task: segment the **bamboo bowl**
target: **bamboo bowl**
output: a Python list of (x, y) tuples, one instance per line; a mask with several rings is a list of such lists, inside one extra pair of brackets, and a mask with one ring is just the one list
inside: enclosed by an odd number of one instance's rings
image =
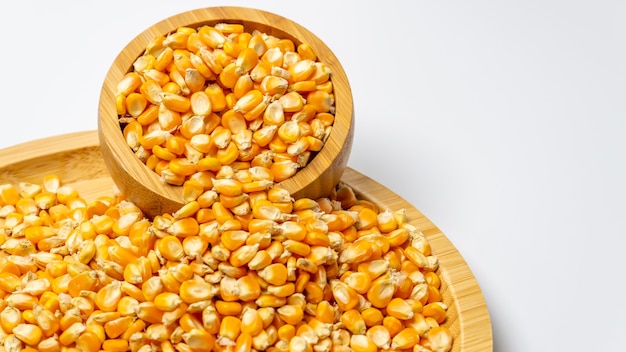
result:
[(130, 41), (113, 62), (105, 78), (101, 91), (98, 116), (98, 133), (102, 153), (108, 170), (118, 188), (150, 217), (161, 214), (174, 212), (184, 204), (181, 187), (169, 185), (161, 181), (158, 175), (144, 164), (135, 156), (123, 137), (115, 105), (116, 86), (125, 74), (130, 71), (135, 60), (143, 53), (148, 42), (158, 35), (164, 35), (182, 26), (197, 27), (203, 25), (213, 25), (222, 22), (243, 24), (247, 33), (256, 30), (281, 38), (290, 39), (297, 45), (304, 42), (312, 46), (320, 61), (324, 62), (331, 70), (335, 104), (335, 118), (332, 130), (323, 147), (307, 165), (290, 178), (281, 182), (280, 186), (286, 188), (294, 198), (308, 197), (314, 199), (328, 194), (339, 181), (347, 164), (353, 140), (354, 122), (352, 93), (344, 70), (332, 51), (318, 37), (302, 26), (286, 18), (267, 12), (250, 8), (228, 7), (208, 7), (184, 12), (165, 19), (149, 27)]

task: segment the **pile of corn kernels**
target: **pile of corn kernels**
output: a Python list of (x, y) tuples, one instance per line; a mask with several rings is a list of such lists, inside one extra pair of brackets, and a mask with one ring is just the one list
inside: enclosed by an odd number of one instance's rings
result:
[(357, 196), (352, 188), (340, 182), (327, 197), (295, 199), (277, 183), (292, 176), (320, 149), (332, 128), (334, 103), (329, 69), (317, 59), (309, 46), (255, 32), (247, 34), (240, 25), (219, 24), (214, 27), (183, 28), (153, 41), (118, 86), (117, 108), (126, 141), (139, 157), (167, 183), (181, 185), (185, 204), (176, 212), (147, 219), (139, 208), (117, 192), (87, 201), (55, 175), (46, 176), (41, 183), (0, 184), (0, 351), (180, 351), (360, 352), (379, 351), (450, 351), (453, 338), (445, 323), (447, 306), (442, 302), (438, 262), (421, 230), (409, 223), (404, 210), (387, 210)]
[(334, 121), (334, 97), (330, 68), (318, 59), (311, 47), (305, 43), (296, 46), (293, 41), (257, 32), (247, 33), (241, 24), (220, 23), (214, 26), (205, 25), (198, 28), (182, 27), (165, 36), (159, 36), (147, 45), (144, 54), (134, 62), (133, 69), (122, 78), (117, 87), (116, 96), (117, 111), (126, 141), (137, 157), (169, 184), (180, 185), (198, 171), (217, 171), (221, 165), (232, 165), (239, 169), (259, 165), (270, 169), (276, 182), (289, 178), (306, 165), (322, 147), (331, 132)]
[[(149, 221), (136, 206), (119, 195), (100, 197), (88, 202), (56, 176), (48, 176), (39, 184), (0, 185), (0, 340), (5, 351), (264, 351), (449, 351), (453, 337), (448, 329), (439, 325), (446, 320), (446, 305), (442, 303), (436, 258), (421, 231), (407, 222), (405, 211), (380, 210), (368, 200), (358, 199), (351, 188), (341, 183), (328, 197), (315, 200), (305, 198), (294, 200), (279, 187), (246, 195), (252, 211), (245, 215), (236, 215), (216, 198), (212, 204), (184, 214), (164, 214)], [(216, 192), (216, 187), (202, 193)], [(242, 183), (230, 178), (236, 186)]]

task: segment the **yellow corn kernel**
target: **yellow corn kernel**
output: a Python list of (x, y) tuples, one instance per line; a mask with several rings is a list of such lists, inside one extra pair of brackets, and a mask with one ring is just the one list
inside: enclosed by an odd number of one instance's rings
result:
[(212, 112), (217, 112), (223, 111), (226, 107), (225, 95), (224, 92), (220, 86), (214, 83), (208, 85), (204, 90), (209, 100)]
[(330, 281), (330, 285), (333, 296), (338, 305), (341, 310), (346, 311), (356, 307), (359, 301), (358, 297), (358, 293), (345, 283), (339, 280), (335, 279)]
[(387, 316), (383, 318), (383, 325), (387, 330), (392, 337), (393, 337), (399, 333), (404, 327), (401, 321), (398, 319), (392, 316)]
[(384, 316), (383, 315), (379, 308), (369, 307), (371, 308), (367, 308), (361, 312), (361, 316), (362, 316), (366, 326), (368, 327), (372, 327), (378, 325), (382, 325)]
[(58, 339), (61, 344), (67, 346), (75, 342), (78, 338), (86, 329), (84, 323), (80, 322), (75, 322), (66, 329), (59, 335)]
[(99, 338), (97, 334), (91, 331), (86, 330), (77, 338), (75, 342), (75, 346), (81, 351), (91, 352), (95, 352), (99, 351), (102, 344), (102, 342)]
[(373, 248), (372, 244), (366, 241), (358, 241), (349, 244), (341, 253), (339, 257), (339, 261), (343, 263), (358, 263), (366, 261), (371, 257), (373, 252)]
[(191, 106), (190, 99), (182, 95), (167, 92), (163, 92), (161, 95), (162, 103), (165, 107), (171, 110), (176, 112), (183, 113), (189, 110)]
[(127, 113), (134, 117), (138, 117), (145, 109), (149, 101), (141, 93), (137, 93), (133, 92), (128, 95), (125, 100)]
[[(224, 316), (238, 316), (242, 313), (243, 308), (242, 304), (238, 301), (215, 301), (215, 308), (218, 313)], [(234, 298), (235, 300), (238, 298)]]
[(180, 209), (180, 213), (177, 211), (174, 216), (179, 218), (173, 222), (171, 226), (169, 226), (166, 232), (174, 236), (181, 238), (198, 235), (199, 229), (199, 224), (195, 218), (191, 217), (199, 208), (199, 204), (195, 203), (187, 203), (184, 207)]
[(295, 326), (299, 324), (303, 320), (304, 316), (304, 312), (301, 307), (294, 305), (287, 304), (277, 309), (276, 312), (281, 319), (288, 324)]
[(362, 272), (368, 274), (371, 280), (375, 280), (382, 275), (387, 272), (390, 267), (389, 263), (384, 259), (376, 259), (378, 260), (373, 260), (365, 262), (358, 264), (357, 268), (358, 272)]
[(153, 276), (148, 279), (142, 283), (141, 288), (142, 293), (146, 301), (153, 301), (156, 296), (164, 290), (163, 285), (161, 280), (158, 276)]
[(426, 317), (430, 317), (434, 319), (439, 325), (445, 321), (446, 317), (447, 306), (441, 302), (432, 302), (424, 305), (421, 313)]
[(296, 329), (294, 325), (286, 324), (284, 324), (278, 328), (277, 334), (279, 338), (280, 339), (288, 341), (292, 339), (295, 335), (296, 333)]
[(288, 347), (288, 351), (293, 352), (307, 352), (309, 347), (307, 340), (300, 336), (294, 336), (289, 342)]
[(393, 316), (401, 320), (407, 320), (412, 318), (414, 314), (412, 306), (405, 300), (401, 298), (396, 297), (391, 300), (388, 304), (386, 308), (388, 315)]
[(441, 302), (443, 298), (438, 288), (435, 287), (431, 285), (428, 285), (428, 296), (427, 303), (440, 302)]
[(130, 316), (124, 316), (109, 321), (104, 324), (104, 328), (106, 335), (109, 339), (114, 339), (119, 337), (130, 327), (134, 320), (134, 317)]
[(320, 90), (316, 90), (307, 94), (306, 97), (307, 104), (312, 105), (317, 113), (324, 113), (329, 112), (334, 105), (334, 99), (332, 95), (324, 91)]
[(219, 332), (220, 336), (227, 338), (232, 341), (236, 341), (236, 340), (239, 335), (241, 331), (241, 321), (239, 318), (232, 316), (225, 316), (221, 321)]
[[(134, 315), (138, 305), (140, 301), (137, 299), (130, 296), (123, 296), (118, 303), (118, 309), (119, 313), (123, 316), (127, 316)], [(141, 297), (142, 301), (144, 300), (143, 295)], [(137, 286), (135, 286), (131, 284), (131, 286), (135, 287)], [(140, 292), (141, 294), (141, 289)]]
[[(140, 91), (142, 97), (149, 102), (156, 105), (160, 104), (162, 100), (161, 94), (163, 93), (162, 85), (158, 82), (151, 79), (146, 79), (139, 88), (139, 93)], [(129, 99), (132, 94), (138, 94), (136, 93), (131, 93), (126, 99), (128, 112), (133, 116), (139, 116), (133, 114), (128, 107), (136, 103), (129, 103)], [(145, 105), (143, 110), (142, 108), (139, 112), (140, 113), (145, 109)]]
[(219, 23), (215, 24), (214, 28), (224, 34), (239, 34), (243, 33), (244, 29), (244, 26), (240, 24), (232, 23)]
[(282, 66), (283, 52), (277, 47), (271, 47), (273, 48), (268, 48), (265, 53), (261, 56), (261, 61), (265, 63), (270, 66)]
[(288, 80), (282, 77), (271, 75), (267, 75), (262, 79), (259, 87), (262, 93), (274, 97), (279, 97), (286, 93), (290, 86)]
[(234, 179), (225, 178), (223, 179), (213, 179), (212, 181), (213, 185), (213, 189), (218, 193), (222, 195), (231, 196), (240, 196), (243, 192), (243, 186), (241, 182)]
[(36, 297), (29, 294), (15, 292), (8, 295), (4, 298), (8, 306), (16, 308), (21, 311), (31, 309), (38, 303), (37, 297)]
[(449, 351), (452, 346), (453, 337), (451, 333), (448, 328), (439, 326), (437, 326), (430, 329), (426, 334), (426, 339), (420, 341), (420, 345), (423, 343), (424, 347), (431, 349), (433, 351)]
[(206, 282), (199, 280), (188, 280), (181, 283), (180, 290), (180, 297), (184, 303), (190, 304), (211, 299), (216, 293), (216, 289), (210, 284)]
[(350, 339), (350, 348), (355, 352), (374, 352), (378, 350), (376, 345), (367, 335), (361, 334), (353, 334)]
[(281, 96), (278, 100), (281, 104), (285, 112), (298, 112), (303, 108), (305, 100), (299, 93), (295, 91), (291, 91)]
[(318, 332), (314, 330), (312, 326), (307, 323), (305, 324), (301, 324), (297, 327), (296, 331), (296, 335), (303, 338), (310, 344), (315, 344), (319, 341), (319, 337)]
[(201, 351), (208, 350), (212, 349), (215, 343), (215, 337), (203, 329), (198, 329), (194, 328), (188, 332), (183, 333), (182, 337), (186, 344), (193, 351)]
[(259, 61), (249, 72), (251, 78), (255, 83), (262, 82), (262, 80), (266, 77), (271, 74), (272, 68), (272, 66), (263, 61)]
[(96, 306), (99, 309), (105, 312), (111, 312), (116, 311), (118, 302), (121, 298), (123, 293), (121, 289), (121, 283), (118, 281), (113, 281), (106, 285), (99, 290), (96, 295), (94, 302)]
[(236, 71), (240, 76), (248, 72), (255, 66), (256, 66), (259, 61), (259, 57), (256, 52), (253, 48), (247, 47), (249, 48), (243, 48), (239, 53), (237, 58), (235, 62), (236, 64)]
[(192, 175), (198, 171), (197, 165), (186, 158), (176, 158), (171, 160), (170, 159), (168, 166), (169, 170), (178, 175), (184, 176), (188, 176)]
[(248, 42), (247, 47), (255, 50), (257, 57), (263, 55), (267, 49), (267, 45), (265, 41), (264, 35), (260, 33), (253, 33)]
[(149, 324), (157, 324), (161, 323), (164, 312), (156, 308), (154, 302), (148, 301), (139, 303), (136, 313), (137, 317), (142, 320)]
[(115, 98), (116, 113), (121, 116), (126, 114), (126, 96), (122, 94), (118, 94)]
[(139, 74), (135, 72), (127, 72), (117, 85), (116, 90), (116, 95), (122, 95), (126, 96), (138, 89), (142, 83), (141, 78)]
[(351, 309), (344, 312), (341, 316), (341, 321), (348, 330), (353, 334), (357, 335), (361, 335), (365, 334), (367, 327), (365, 321), (357, 309)]
[(325, 297), (325, 293), (324, 289), (320, 285), (315, 282), (310, 281), (311, 277), (310, 273), (306, 272), (300, 272), (296, 280), (295, 286), (296, 292), (304, 292), (307, 302), (314, 304), (319, 304)]
[(194, 273), (190, 265), (186, 263), (182, 262), (176, 263), (171, 261), (166, 268), (168, 274), (170, 274), (172, 278), (178, 282), (178, 286), (176, 292), (180, 289), (180, 284), (183, 282), (192, 278)]
[(125, 281), (132, 284), (140, 284), (152, 276), (152, 266), (149, 259), (145, 257), (139, 257), (124, 267), (123, 272), (123, 276)]
[(270, 168), (274, 177), (275, 182), (280, 182), (289, 178), (296, 174), (301, 165), (290, 160), (283, 160), (285, 161), (276, 162), (272, 164)]
[(367, 299), (374, 307), (378, 308), (382, 308), (387, 306), (393, 297), (396, 291), (396, 287), (392, 279), (388, 277), (381, 277), (381, 278), (374, 280), (370, 288), (367, 293)]
[(51, 310), (46, 309), (39, 305), (37, 305), (33, 308), (36, 324), (41, 328), (43, 336), (47, 337), (51, 336), (59, 330), (60, 324), (58, 319)]
[(0, 272), (0, 289), (10, 293), (15, 291), (21, 287), (21, 281), (18, 275), (14, 274), (10, 272)]
[(239, 150), (234, 142), (230, 141), (223, 149), (218, 149), (216, 156), (219, 161), (222, 165), (228, 165), (234, 162), (238, 158), (239, 154)]
[(335, 310), (329, 302), (325, 301), (321, 301), (317, 306), (315, 310), (315, 318), (323, 323), (331, 324), (335, 322)]
[(177, 32), (170, 33), (166, 36), (163, 42), (163, 45), (172, 49), (186, 49), (187, 45), (189, 34), (181, 31), (175, 31)]
[(103, 342), (101, 347), (103, 351), (116, 352), (123, 352), (128, 350), (129, 346), (129, 344), (127, 340), (121, 339), (108, 339)]
[(238, 79), (240, 78), (241, 74), (238, 73), (236, 62), (232, 62), (223, 67), (221, 72), (218, 77), (219, 84), (228, 89), (233, 89)]
[(308, 60), (315, 61), (317, 60), (317, 56), (314, 51), (311, 45), (310, 45), (306, 43), (302, 43), (297, 46), (296, 50), (297, 52), (303, 60)]
[(391, 349), (404, 349), (409, 348), (418, 344), (420, 339), (419, 335), (415, 329), (411, 328), (404, 328), (393, 337), (391, 343)]
[(234, 351), (250, 351), (252, 348), (253, 338), (251, 334), (246, 332), (242, 332), (237, 338), (235, 342)]
[[(194, 110), (194, 113), (197, 114), (194, 109), (194, 105), (193, 98), (195, 93), (198, 93), (206, 81), (204, 80), (214, 80), (215, 76), (209, 67), (200, 56), (190, 53), (190, 62), (194, 69), (202, 76), (202, 81), (197, 77), (194, 79), (198, 80), (198, 85), (201, 81), (202, 86), (194, 86), (193, 92), (191, 99), (192, 110)], [(189, 81), (194, 78), (186, 76), (187, 85), (194, 84)], [(209, 108), (207, 114), (199, 114), (202, 115), (207, 115), (211, 110), (209, 104), (208, 106)], [(206, 97), (208, 99), (205, 92), (201, 92), (205, 94), (202, 98)], [(201, 106), (206, 107), (204, 101)], [(190, 72), (186, 72), (187, 75)]]
[[(189, 67), (184, 70), (184, 79), (187, 86), (191, 94), (201, 91), (205, 85), (206, 79), (202, 73), (193, 67)], [(190, 59), (187, 59), (190, 65), (192, 66)], [(189, 106), (191, 107), (191, 101)], [(187, 111), (182, 111), (185, 112)]]
[(261, 294), (257, 300), (255, 300), (255, 303), (260, 307), (270, 307), (277, 308), (285, 304), (287, 300), (283, 297), (279, 297), (269, 294)]
[(233, 251), (244, 245), (246, 241), (249, 236), (249, 232), (242, 230), (227, 230), (222, 233), (221, 240), (222, 245), (229, 250)]
[(157, 253), (161, 256), (168, 260), (173, 261), (177, 261), (181, 259), (184, 255), (184, 250), (181, 241), (177, 237), (172, 235), (169, 235), (164, 237), (157, 240), (156, 245)]
[(276, 43), (276, 47), (278, 47), (283, 53), (288, 52), (292, 52), (296, 50), (296, 47), (293, 41), (289, 39), (279, 39)]
[[(43, 339), (37, 346), (38, 351), (43, 352), (60, 352), (61, 350), (61, 346), (58, 340), (58, 338), (52, 337), (48, 337), (50, 338)], [(6, 347), (6, 342), (5, 345)]]
[(214, 27), (206, 25), (204, 25), (198, 29), (198, 33), (202, 42), (209, 47), (214, 49), (222, 47), (227, 40), (223, 33), (218, 30)]
[(251, 260), (252, 260), (258, 251), (259, 245), (255, 244), (256, 245), (244, 245), (238, 248), (231, 253), (229, 260), (230, 264), (236, 267), (241, 267), (247, 264)]
[(244, 114), (252, 110), (263, 101), (263, 95), (261, 91), (254, 89), (248, 91), (239, 98), (233, 107), (233, 111)]
[[(296, 91), (301, 93), (312, 92), (316, 91), (317, 87), (316, 81), (312, 80), (305, 80), (301, 81), (295, 82), (291, 84), (288, 86), (289, 91)], [(307, 104), (308, 102), (308, 96), (307, 98)], [(330, 109), (330, 106), (327, 108)]]
[(287, 267), (283, 264), (278, 263), (274, 263), (265, 267), (258, 272), (259, 276), (267, 282), (272, 285), (280, 286), (286, 283), (287, 279)]
[(441, 285), (441, 280), (438, 274), (434, 272), (424, 272), (424, 278), (429, 285), (435, 288), (439, 289)]
[[(306, 80), (314, 72), (315, 68), (314, 61), (307, 59), (299, 60), (296, 58), (298, 61), (288, 67), (288, 69), (294, 82), (298, 82)], [(283, 59), (286, 60), (290, 60), (290, 56), (294, 56), (292, 55), (286, 54)], [(289, 54), (294, 54), (300, 56), (293, 52)], [(285, 63), (285, 61), (282, 62)]]
[(178, 294), (171, 292), (163, 292), (159, 294), (154, 298), (155, 307), (161, 311), (168, 312), (172, 311), (178, 307), (183, 301)]
[(189, 306), (185, 303), (183, 302), (173, 309), (174, 310), (164, 312), (162, 318), (161, 323), (169, 327), (174, 325), (173, 324), (179, 320), (188, 310)]
[(69, 308), (68, 306), (72, 302), (64, 302), (61, 306), (61, 311), (64, 311), (63, 316), (60, 317), (59, 322), (61, 330), (67, 330), (73, 324), (78, 322), (82, 322), (81, 312), (78, 308), (74, 307)]
[(241, 333), (247, 333), (254, 336), (260, 333), (263, 329), (263, 321), (260, 315), (256, 309), (252, 308), (247, 308), (242, 311), (241, 317)]
[(82, 291), (93, 291), (98, 284), (98, 279), (97, 272), (93, 270), (85, 271), (71, 278), (68, 283), (68, 293), (73, 297), (78, 297)]
[(369, 289), (371, 285), (371, 280), (370, 276), (366, 273), (362, 272), (351, 272), (342, 280), (357, 292), (361, 294), (365, 294)]
[(17, 326), (23, 323), (24, 321), (23, 317), (19, 309), (14, 307), (9, 306), (4, 308), (0, 314), (0, 326), (6, 331), (11, 331)]

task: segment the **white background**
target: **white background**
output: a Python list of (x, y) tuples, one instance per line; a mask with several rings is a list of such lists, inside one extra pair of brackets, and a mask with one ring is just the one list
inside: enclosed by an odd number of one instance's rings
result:
[(356, 133), (349, 165), (398, 193), (429, 217), (452, 241), (468, 263), (481, 286), (492, 318), (495, 351), (623, 351), (622, 335), (626, 332), (626, 185), (626, 2), (620, 1), (308, 1), (110, 1), (23, 1), (0, 1), (0, 148), (31, 140), (70, 132), (96, 129), (98, 97), (104, 76), (119, 51), (136, 35), (152, 24), (176, 13), (200, 7), (230, 4), (264, 9), (295, 20), (322, 38), (343, 64), (352, 87), (356, 116)]

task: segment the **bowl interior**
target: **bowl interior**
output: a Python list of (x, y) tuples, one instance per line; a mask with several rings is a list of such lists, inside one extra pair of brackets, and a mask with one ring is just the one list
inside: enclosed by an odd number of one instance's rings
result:
[(183, 205), (180, 187), (166, 185), (160, 180), (158, 175), (143, 164), (132, 152), (124, 140), (115, 107), (115, 90), (117, 84), (127, 72), (131, 71), (135, 60), (144, 53), (147, 44), (157, 36), (167, 34), (183, 26), (196, 28), (205, 25), (214, 25), (218, 23), (235, 23), (242, 24), (248, 33), (257, 30), (281, 38), (290, 39), (297, 45), (304, 42), (313, 47), (320, 61), (324, 62), (330, 69), (335, 103), (335, 119), (332, 130), (324, 146), (307, 165), (290, 178), (282, 182), (281, 186), (289, 190), (295, 198), (305, 197), (316, 198), (327, 194), (338, 182), (346, 166), (352, 144), (354, 127), (352, 94), (346, 75), (337, 58), (324, 42), (311, 32), (295, 22), (275, 14), (250, 8), (230, 7), (208, 7), (177, 14), (151, 26), (135, 37), (116, 58), (105, 78), (101, 92), (98, 121), (99, 125), (99, 137), (106, 164), (118, 186), (128, 197), (139, 205), (147, 203), (155, 209), (148, 212), (168, 212)]

